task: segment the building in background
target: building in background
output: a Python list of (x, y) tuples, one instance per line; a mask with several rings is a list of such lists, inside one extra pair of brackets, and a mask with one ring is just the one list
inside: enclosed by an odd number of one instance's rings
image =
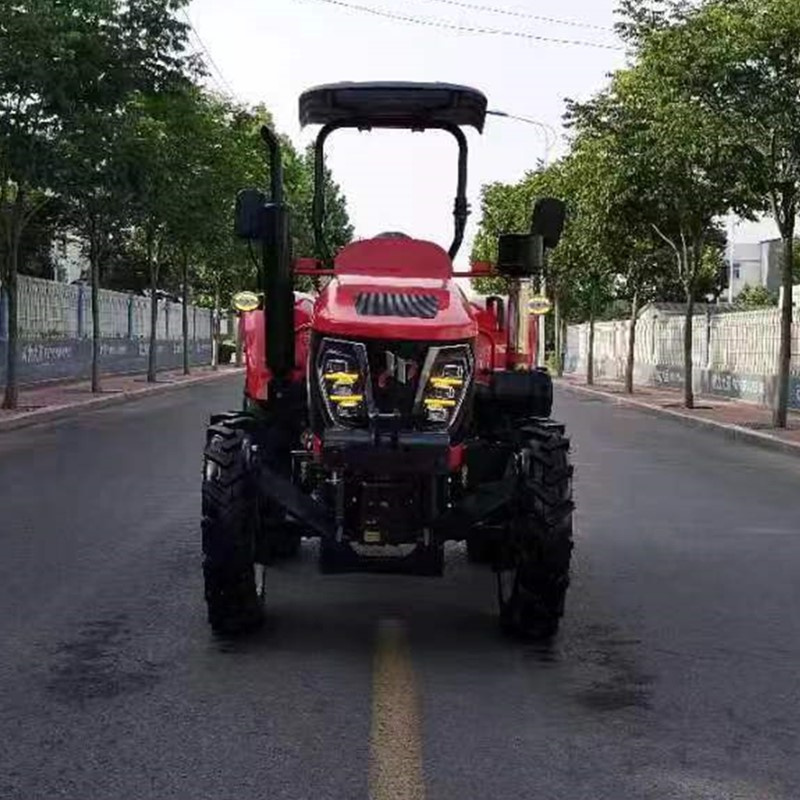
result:
[(81, 279), (88, 279), (90, 265), (85, 253), (85, 247), (83, 241), (76, 235), (67, 231), (54, 238), (52, 246), (52, 259), (54, 267), (54, 278), (60, 282), (71, 284)]
[(754, 287), (763, 285), (762, 279), (763, 243), (739, 243), (734, 246), (732, 272), (730, 278), (730, 297), (735, 300), (746, 286)]
[(738, 243), (734, 245), (733, 252), (731, 282), (731, 296), (734, 301), (746, 286), (755, 287), (762, 286), (777, 297), (780, 290), (782, 264), (783, 244), (781, 239), (771, 239), (756, 243)]

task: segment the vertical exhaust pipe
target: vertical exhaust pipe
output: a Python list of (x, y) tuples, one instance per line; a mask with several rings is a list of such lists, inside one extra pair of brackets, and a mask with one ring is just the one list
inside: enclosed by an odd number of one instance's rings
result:
[(280, 143), (273, 131), (264, 125), (261, 130), (261, 135), (269, 150), (271, 195), (270, 202), (263, 206), (261, 288), (264, 294), (265, 330), (267, 346), (267, 363), (278, 384), (288, 378), (294, 366), (295, 356), (293, 272), (292, 266), (289, 210), (283, 201), (283, 173)]

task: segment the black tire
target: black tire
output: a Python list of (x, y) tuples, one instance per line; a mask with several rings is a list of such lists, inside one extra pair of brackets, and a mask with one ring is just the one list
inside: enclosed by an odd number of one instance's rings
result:
[(259, 522), (258, 498), (252, 475), (250, 456), (250, 437), (247, 432), (247, 418), (225, 415), (209, 427), (204, 455), (204, 469), (202, 491), (202, 528), (203, 570), (209, 623), (216, 633), (230, 635), (242, 633), (258, 627), (263, 618), (263, 591), (256, 584), (256, 546)]
[(523, 431), (524, 441), (516, 454), (518, 490), (511, 512), (508, 534), (503, 556), (504, 575), (510, 576), (510, 587), (504, 588), (498, 571), (498, 589), (501, 626), (507, 633), (528, 639), (540, 640), (552, 638), (557, 632), (564, 611), (573, 545), (572, 518), (573, 514), (572, 483), (573, 469), (569, 460), (569, 441), (562, 426), (549, 422), (528, 424)]

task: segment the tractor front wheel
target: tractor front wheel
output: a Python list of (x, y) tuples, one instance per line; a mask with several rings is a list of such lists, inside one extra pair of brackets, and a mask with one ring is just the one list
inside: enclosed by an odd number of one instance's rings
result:
[(573, 546), (572, 527), (573, 504), (572, 497), (572, 467), (569, 461), (569, 440), (565, 437), (563, 427), (546, 421), (525, 426), (523, 443), (514, 456), (517, 490), (511, 511), (506, 539), (497, 568), (498, 592), (501, 627), (508, 633), (528, 639), (548, 639), (556, 634), (563, 615)]
[(251, 468), (251, 442), (247, 430), (247, 418), (229, 417), (209, 426), (204, 454), (204, 469), (202, 489), (202, 526), (203, 570), (209, 623), (216, 634), (238, 634), (254, 629), (261, 623), (263, 615), (264, 585), (263, 566), (256, 564), (256, 546), (260, 521), (258, 498)]

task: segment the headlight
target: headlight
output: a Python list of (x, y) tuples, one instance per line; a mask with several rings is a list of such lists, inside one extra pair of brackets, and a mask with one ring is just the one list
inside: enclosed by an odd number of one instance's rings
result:
[(366, 350), (363, 344), (338, 340), (324, 339), (321, 343), (318, 354), (316, 367), (318, 383), (328, 412), (333, 421), (345, 424), (366, 418), (370, 388), (367, 381), (367, 361)]
[(426, 423), (436, 427), (448, 427), (454, 422), (460, 410), (472, 379), (473, 359), (470, 347), (466, 345), (459, 345), (439, 348), (435, 346), (429, 350), (423, 369), (416, 402), (417, 411)]

